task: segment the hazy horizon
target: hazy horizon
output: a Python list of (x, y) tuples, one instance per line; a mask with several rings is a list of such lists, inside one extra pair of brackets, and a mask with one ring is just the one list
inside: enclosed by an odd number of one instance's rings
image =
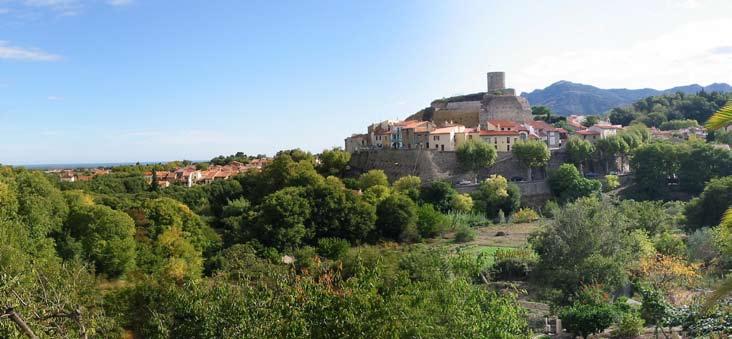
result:
[(0, 164), (43, 164), (133, 162), (143, 159), (206, 159), (236, 152), (272, 154), (280, 149), (299, 148), (314, 152), (342, 144), (344, 138), (377, 120), (404, 118), (429, 104), (435, 98), (484, 91), (486, 71), (505, 71), (507, 85), (524, 93), (564, 80), (606, 88), (663, 88), (732, 81), (732, 30), (726, 15), (732, 8), (732, 2), (717, 0), (675, 0), (596, 2), (569, 0), (541, 4), (529, 1), (452, 3), (426, 1), (350, 3), (291, 3), (287, 6), (231, 1), (208, 3), (132, 0), (6, 0), (0, 2)]

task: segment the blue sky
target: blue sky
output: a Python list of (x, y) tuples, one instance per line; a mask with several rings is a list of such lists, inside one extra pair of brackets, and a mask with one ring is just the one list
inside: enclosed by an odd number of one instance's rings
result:
[(209, 158), (238, 151), (271, 154), (280, 149), (300, 147), (314, 152), (342, 144), (344, 136), (363, 131), (368, 122), (406, 117), (436, 98), (485, 90), (485, 71), (506, 70), (508, 85), (526, 92), (563, 79), (604, 87), (663, 88), (692, 83), (732, 82), (732, 2), (723, 0), (589, 1), (416, 1), (302, 1), (0, 0), (0, 163), (9, 164), (151, 161)]

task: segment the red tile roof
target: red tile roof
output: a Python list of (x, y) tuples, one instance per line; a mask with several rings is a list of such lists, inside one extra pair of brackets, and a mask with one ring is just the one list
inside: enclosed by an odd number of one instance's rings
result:
[(486, 130), (481, 130), (480, 133), (481, 136), (515, 136), (520, 135), (519, 131), (506, 131)]

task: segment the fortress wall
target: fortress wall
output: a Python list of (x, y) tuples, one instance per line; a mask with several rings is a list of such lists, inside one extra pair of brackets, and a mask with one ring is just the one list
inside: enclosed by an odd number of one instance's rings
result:
[(439, 125), (446, 122), (452, 122), (456, 123), (461, 124), (467, 127), (477, 127), (479, 120), (479, 108), (474, 109), (470, 108), (463, 109), (461, 108), (454, 109), (441, 109), (436, 111), (433, 116), (433, 122)]
[[(373, 169), (383, 169), (391, 181), (407, 175), (417, 175), (426, 183), (436, 180), (447, 180), (453, 182), (461, 180), (473, 180), (476, 175), (460, 168), (455, 152), (444, 152), (429, 150), (402, 150), (388, 149), (384, 150), (366, 150), (352, 154), (350, 165), (354, 175)], [(516, 183), (522, 191), (522, 205), (534, 208), (541, 208), (552, 197), (546, 179), (546, 169), (533, 169), (534, 182), (520, 182)], [(479, 172), (479, 178), (484, 178), (492, 174), (497, 174), (509, 178), (516, 176), (527, 178), (527, 169), (514, 158), (511, 153), (499, 153), (495, 165)], [(548, 165), (549, 169), (558, 168), (566, 159), (566, 153), (561, 150), (555, 150)], [(467, 193), (471, 192), (478, 186), (461, 186), (457, 190)]]
[[(442, 152), (433, 150), (417, 149), (386, 149), (382, 150), (365, 150), (352, 154), (350, 165), (353, 172), (360, 173), (373, 169), (383, 169), (391, 181), (406, 175), (415, 175), (421, 177), (424, 182), (436, 180), (445, 180), (456, 181), (466, 179), (473, 180), (475, 175), (460, 168), (455, 152)], [(527, 168), (520, 163), (511, 153), (498, 153), (496, 164), (478, 172), (479, 179), (493, 174), (497, 174), (509, 178), (516, 176), (527, 178)], [(555, 150), (548, 165), (550, 169), (559, 167), (566, 159), (566, 153), (561, 150)], [(533, 169), (533, 176), (535, 180), (545, 179), (547, 174), (545, 169)]]
[(482, 104), (481, 101), (466, 101), (462, 102), (448, 102), (445, 108), (448, 109), (475, 110), (476, 112), (480, 109)]

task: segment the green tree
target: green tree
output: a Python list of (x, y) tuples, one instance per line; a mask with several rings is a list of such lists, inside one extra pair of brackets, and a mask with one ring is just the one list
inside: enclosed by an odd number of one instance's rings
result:
[(621, 125), (626, 126), (630, 125), (634, 120), (638, 118), (639, 114), (635, 112), (631, 109), (621, 108), (613, 108), (609, 116), (609, 119), (612, 124), (617, 124)]
[[(307, 187), (305, 192), (309, 203), (311, 212), (305, 223), (307, 229), (314, 232), (314, 238), (336, 237), (355, 243), (363, 242), (373, 230), (376, 219), (376, 209), (373, 205), (363, 200), (353, 192), (347, 189), (339, 182), (327, 182), (322, 185)], [(380, 186), (372, 186), (367, 191), (372, 190)]]
[(707, 182), (713, 178), (728, 176), (732, 176), (732, 152), (703, 142), (689, 142), (687, 147), (679, 148), (679, 163), (678, 176), (681, 189), (686, 192), (694, 194), (698, 194), (702, 192)]
[(582, 125), (586, 127), (590, 127), (598, 123), (599, 122), (599, 118), (596, 116), (594, 116), (590, 115), (592, 116), (587, 116), (583, 122), (582, 121)]
[(330, 150), (325, 150), (319, 155), (320, 162), (317, 169), (322, 175), (326, 176), (330, 175), (341, 176), (345, 173), (352, 154), (339, 148), (334, 148)]
[(595, 151), (594, 145), (588, 141), (579, 138), (574, 136), (570, 137), (566, 144), (566, 150), (569, 157), (572, 162), (579, 166), (580, 172), (584, 173), (584, 166), (585, 162), (591, 159), (592, 155)]
[(610, 136), (606, 138), (601, 139), (596, 142), (596, 149), (599, 156), (600, 160), (604, 161), (605, 167), (605, 173), (610, 173), (610, 162), (614, 163), (613, 164), (613, 168), (616, 168), (615, 161), (618, 155), (628, 153), (629, 147), (621, 137), (617, 136)]
[(376, 229), (382, 237), (394, 240), (399, 240), (405, 232), (411, 229), (415, 229), (417, 221), (417, 209), (416, 205), (412, 200), (405, 196), (400, 194), (393, 194), (388, 197), (377, 205), (376, 215), (377, 213)]
[[(496, 152), (495, 147), (480, 139), (476, 140), (469, 140), (461, 144), (458, 148), (456, 153), (458, 160), (462, 166), (471, 171), (475, 172), (493, 165), (496, 159)], [(476, 182), (477, 180), (477, 172), (476, 174)]]
[(401, 177), (394, 182), (392, 186), (395, 191), (406, 195), (416, 202), (419, 199), (420, 189), (422, 185), (421, 177), (409, 175)]
[(695, 230), (704, 227), (714, 226), (718, 224), (727, 209), (732, 207), (732, 176), (727, 177), (711, 179), (699, 197), (693, 199), (687, 204), (685, 213), (687, 221), (687, 226), (689, 230)]
[(134, 238), (135, 230), (134, 221), (124, 212), (114, 210), (108, 207), (94, 204), (91, 198), (80, 192), (71, 191), (66, 193), (70, 208), (69, 215), (58, 238), (60, 253), (65, 254), (66, 259), (72, 259), (76, 257), (84, 258), (94, 263), (97, 271), (112, 277), (117, 277), (127, 272), (135, 266), (136, 246)]
[(644, 144), (635, 151), (630, 163), (631, 168), (634, 174), (634, 188), (640, 197), (650, 199), (661, 199), (667, 196), (669, 191), (667, 180), (677, 175), (679, 168), (679, 160), (680, 154), (679, 147), (667, 142), (652, 142), (654, 143)]
[(480, 184), (476, 192), (473, 192), (474, 208), (481, 213), (483, 213), (489, 217), (493, 218), (497, 217), (500, 210), (504, 213), (511, 213), (519, 208), (520, 204), (520, 190), (516, 185), (507, 181), (504, 177), (496, 175), (492, 175)]
[(417, 208), (417, 228), (421, 236), (427, 238), (432, 238), (447, 230), (448, 220), (446, 216), (438, 211), (430, 204), (424, 204)]
[(458, 193), (450, 183), (446, 181), (438, 180), (439, 181), (434, 181), (428, 186), (422, 187), (420, 197), (423, 202), (431, 204), (441, 212), (446, 213), (450, 210), (451, 207), (452, 197)]
[(599, 195), (601, 190), (601, 181), (584, 178), (579, 172), (575, 166), (571, 164), (563, 164), (556, 170), (550, 172), (548, 183), (552, 192), (558, 199), (560, 203), (572, 202), (581, 197), (595, 195)]
[(155, 192), (159, 191), (159, 185), (157, 171), (157, 167), (153, 167), (152, 170), (152, 175), (150, 187), (150, 191)]
[(528, 177), (530, 181), (533, 180), (532, 173), (532, 169), (546, 166), (551, 156), (551, 154), (546, 144), (540, 140), (529, 140), (527, 141), (519, 142), (514, 145), (512, 149), (512, 152), (522, 164), (528, 168)]
[(273, 246), (279, 249), (292, 248), (299, 246), (306, 236), (307, 231), (305, 225), (312, 212), (312, 207), (309, 200), (305, 197), (305, 188), (288, 187), (278, 191), (267, 196), (259, 207), (260, 211), (255, 228), (258, 240), (262, 243), (269, 246)]
[(376, 185), (389, 186), (388, 178), (383, 170), (374, 169), (360, 175), (359, 179), (359, 184), (362, 190), (365, 190), (371, 187)]
[(550, 286), (561, 289), (565, 295), (571, 295), (577, 291), (578, 284), (602, 283), (605, 288), (612, 290), (621, 286), (628, 281), (627, 267), (633, 263), (632, 258), (636, 257), (633, 238), (628, 235), (628, 221), (607, 201), (601, 201), (596, 198), (581, 198), (559, 211), (550, 225), (534, 236), (530, 240), (540, 259), (535, 272), (540, 279)]

